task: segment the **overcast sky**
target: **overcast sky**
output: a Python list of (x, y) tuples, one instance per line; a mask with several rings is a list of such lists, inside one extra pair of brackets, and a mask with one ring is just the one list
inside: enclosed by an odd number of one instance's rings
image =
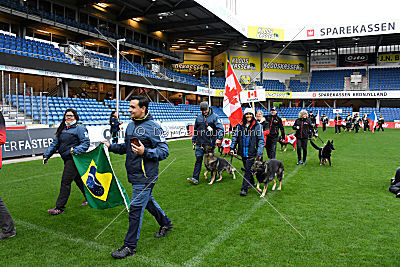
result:
[(399, 18), (398, 11), (400, 5), (400, 1), (389, 0), (373, 1), (347, 0), (335, 0), (331, 1), (311, 0), (300, 1), (288, 0), (277, 1), (267, 0), (236, 0), (238, 17), (244, 25), (259, 26), (269, 26), (277, 28), (280, 26), (283, 28), (298, 28), (306, 25), (325, 24), (342, 24), (358, 22), (372, 22), (387, 21), (393, 19)]

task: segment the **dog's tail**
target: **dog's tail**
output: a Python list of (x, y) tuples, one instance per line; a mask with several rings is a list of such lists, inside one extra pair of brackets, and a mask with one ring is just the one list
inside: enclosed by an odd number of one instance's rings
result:
[(317, 150), (320, 150), (320, 146), (319, 148), (311, 139), (310, 141), (311, 145)]

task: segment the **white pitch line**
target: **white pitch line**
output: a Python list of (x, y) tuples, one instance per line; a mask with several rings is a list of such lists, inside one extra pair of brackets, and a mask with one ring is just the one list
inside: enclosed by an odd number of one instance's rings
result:
[[(187, 261), (182, 264), (188, 266), (196, 266), (203, 262), (205, 255), (215, 250), (218, 246), (229, 238), (233, 232), (237, 230), (240, 226), (250, 218), (265, 201), (264, 199), (260, 199), (259, 201), (255, 203), (251, 209), (239, 218), (236, 222), (232, 223), (228, 227), (224, 229), (224, 232), (215, 238), (210, 242), (202, 249), (200, 251), (197, 255)], [(287, 180), (293, 176), (300, 170), (301, 166), (296, 166), (296, 168), (287, 176), (282, 180), (282, 186)], [(269, 198), (276, 193), (276, 191), (270, 191), (268, 194)]]
[[(103, 250), (107, 250), (111, 252), (112, 250), (117, 248), (112, 248), (111, 246), (100, 244), (96, 242), (74, 237), (68, 234), (64, 233), (57, 232), (44, 227), (40, 226), (18, 219), (14, 219), (17, 226), (21, 226), (30, 230), (34, 230), (34, 231), (48, 234), (52, 237), (65, 241), (66, 240), (75, 243), (81, 244), (86, 246), (91, 249), (96, 248)], [(172, 264), (161, 259), (150, 258), (139, 254), (137, 254), (127, 259), (134, 261), (139, 261), (139, 262), (153, 265), (158, 266), (177, 266), (177, 264)], [(18, 234), (16, 238), (18, 238)]]

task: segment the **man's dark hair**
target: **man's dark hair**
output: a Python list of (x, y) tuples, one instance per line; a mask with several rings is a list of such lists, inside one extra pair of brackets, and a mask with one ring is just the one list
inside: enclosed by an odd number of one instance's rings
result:
[(139, 102), (138, 104), (141, 109), (143, 106), (146, 107), (146, 113), (148, 110), (149, 102), (147, 98), (143, 96), (139, 95), (138, 96), (134, 96), (130, 99), (133, 100), (138, 100)]

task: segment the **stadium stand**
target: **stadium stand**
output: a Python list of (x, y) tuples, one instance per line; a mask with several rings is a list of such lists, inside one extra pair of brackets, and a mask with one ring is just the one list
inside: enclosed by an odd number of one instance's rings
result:
[[(98, 34), (98, 33), (94, 27), (85, 23), (79, 22), (75, 20), (62, 16), (52, 13), (47, 12), (43, 10), (36, 9), (35, 7), (28, 7), (18, 1), (6, 0), (0, 0), (0, 5), (22, 12), (26, 13), (30, 15), (34, 15), (38, 16), (43, 19), (47, 19), (52, 21), (70, 26), (82, 30), (88, 31), (93, 33)], [(101, 29), (99, 30), (104, 36), (116, 39), (120, 39), (125, 38), (128, 43), (144, 48), (149, 49), (154, 51), (172, 56), (178, 58), (178, 56), (174, 52), (156, 47), (152, 45), (140, 42), (109, 31), (107, 30)]]
[[(225, 89), (225, 77), (211, 77), (210, 82), (210, 87), (214, 89)], [(206, 76), (202, 76), (201, 79), (201, 80), (208, 88), (208, 77)]]
[(319, 115), (322, 116), (322, 114), (326, 114), (326, 116), (330, 119), (334, 119), (335, 115), (333, 112), (334, 109), (342, 109), (342, 113), (339, 113), (341, 117), (343, 117), (349, 113), (352, 115), (353, 109), (350, 107), (339, 107), (335, 108), (323, 107), (314, 107), (310, 108), (294, 107), (283, 107), (278, 109), (278, 115), (282, 117), (282, 118), (291, 119), (297, 119), (298, 117), (299, 112), (303, 109), (307, 110), (308, 112), (311, 111), (316, 115), (319, 110)]
[(385, 121), (389, 121), (400, 120), (400, 108), (388, 108), (382, 107), (380, 110), (380, 112), (382, 115)]
[[(176, 107), (169, 103), (163, 103), (149, 102), (149, 110), (153, 117), (157, 121), (185, 121), (189, 120), (192, 121), (197, 117), (192, 113), (183, 109)], [(120, 101), (120, 108), (124, 115), (120, 119), (123, 121), (129, 121), (130, 118), (129, 113), (129, 101)], [(116, 100), (105, 100), (105, 104), (115, 111), (116, 105)]]
[(195, 116), (197, 116), (201, 114), (201, 112), (199, 106), (199, 105), (182, 104), (178, 104), (178, 106), (177, 107), (185, 111), (187, 111), (191, 113)]
[(400, 68), (396, 67), (394, 68), (370, 68), (369, 71), (369, 86), (371, 91), (374, 90), (400, 90)]
[(256, 81), (256, 84), (259, 86), (263, 86), (263, 88), (267, 91), (286, 91), (286, 87), (284, 83), (283, 83), (278, 80), (263, 80), (263, 81), (262, 85), (259, 81)]
[(194, 77), (190, 75), (184, 74), (179, 72), (168, 70), (166, 70), (164, 71), (167, 77), (171, 79), (175, 82), (183, 83), (192, 85), (197, 86), (204, 86), (202, 87), (206, 86), (199, 81), (199, 80)]
[[(154, 78), (159, 78), (149, 70), (139, 63), (129, 62), (127, 60), (121, 59), (120, 62), (120, 71), (124, 73)], [(96, 63), (98, 63), (98, 67), (109, 70), (115, 71), (116, 67), (116, 58), (104, 55), (87, 52), (85, 54), (91, 59), (93, 64), (91, 65), (96, 65)]]
[(219, 117), (223, 119), (227, 119), (228, 118), (226, 114), (223, 112), (223, 108), (221, 107), (212, 106), (213, 110)]
[[(61, 122), (64, 113), (67, 108), (72, 108), (76, 109), (80, 117), (80, 121), (85, 123), (94, 125), (99, 124), (103, 124), (108, 121), (111, 111), (112, 110), (94, 99), (76, 98), (48, 97), (33, 96), (13, 95), (11, 97), (11, 104), (15, 107), (18, 105), (19, 110), (24, 112), (27, 117), (32, 116), (35, 121), (45, 124), (53, 125)], [(10, 96), (6, 94), (6, 100), (10, 101)]]
[(58, 47), (56, 47), (52, 44), (35, 40), (31, 40), (26, 38), (21, 38), (17, 36), (9, 35), (0, 33), (0, 52), (25, 56), (46, 60), (68, 63), (71, 64), (71, 60), (65, 56), (65, 54), (60, 51)]
[[(59, 48), (54, 46), (54, 44), (43, 41), (28, 39), (2, 33), (0, 33), (0, 52), (25, 56), (41, 59), (72, 64), (71, 59), (61, 52)], [(104, 69), (112, 71), (116, 71), (116, 58), (109, 56), (86, 51), (85, 55), (89, 61), (90, 66)], [(121, 59), (120, 62), (120, 72), (128, 74), (137, 75), (154, 78), (160, 78), (141, 64)], [(206, 86), (193, 76), (165, 69), (167, 77), (171, 79), (175, 82), (198, 86)]]
[(295, 92), (306, 92), (308, 87), (308, 82), (302, 82), (299, 80), (290, 80), (289, 86), (289, 90)]
[(309, 91), (343, 91), (344, 85), (344, 78), (350, 76), (354, 72), (360, 72), (364, 77), (366, 74), (366, 69), (339, 69), (337, 70), (320, 70), (312, 71), (312, 77), (309, 89)]

